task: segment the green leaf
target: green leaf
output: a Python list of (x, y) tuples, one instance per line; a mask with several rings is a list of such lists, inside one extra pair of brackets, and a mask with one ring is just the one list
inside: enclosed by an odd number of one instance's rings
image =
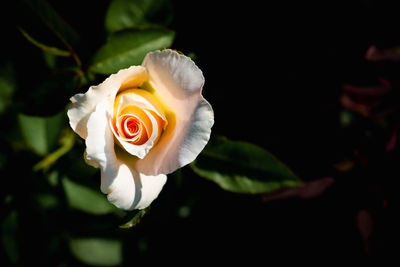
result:
[(47, 154), (54, 146), (60, 134), (64, 121), (65, 117), (64, 112), (62, 112), (50, 117), (44, 117), (32, 116), (21, 114), (18, 116), (20, 128), (25, 141), (28, 146), (38, 155), (43, 156)]
[(157, 24), (167, 26), (172, 20), (172, 3), (168, 0), (113, 0), (108, 8), (105, 20), (105, 27), (108, 32), (113, 32), (129, 28), (151, 24)]
[(14, 68), (14, 65), (11, 63), (6, 63), (8, 64), (0, 65), (0, 114), (3, 113), (10, 104), (11, 103), (11, 99), (15, 90), (16, 86), (16, 76)]
[(48, 155), (42, 160), (34, 166), (33, 171), (37, 171), (41, 169), (45, 171), (47, 171), (57, 160), (68, 152), (72, 149), (75, 142), (75, 135), (71, 130), (67, 130), (65, 134), (64, 133), (60, 139), (61, 146), (55, 151)]
[(50, 4), (45, 0), (25, 0), (24, 2), (29, 6), (44, 23), (69, 49), (71, 45), (77, 44), (79, 37), (77, 33), (63, 20)]
[(96, 215), (102, 215), (110, 213), (116, 210), (116, 209), (112, 204), (108, 202), (106, 196), (99, 191), (75, 182), (65, 177), (62, 180), (62, 182), (68, 203), (70, 207), (84, 212)]
[(69, 246), (72, 253), (76, 258), (84, 263), (91, 265), (102, 266), (112, 266), (121, 264), (123, 259), (122, 256), (122, 242), (118, 240), (107, 239), (99, 238), (72, 238), (69, 242)]
[(141, 210), (136, 210), (129, 212), (124, 221), (125, 221), (124, 223), (119, 226), (119, 228), (127, 229), (135, 226), (139, 223), (144, 216), (146, 214), (147, 214), (150, 209), (150, 206), (146, 208)]
[(57, 207), (59, 203), (59, 202), (58, 198), (54, 195), (46, 193), (38, 193), (35, 195), (35, 199), (38, 204), (44, 209), (53, 209)]
[(18, 229), (18, 215), (17, 211), (14, 210), (10, 212), (10, 213), (4, 220), (2, 223), (1, 228), (1, 239), (3, 248), (9, 259), (11, 263), (16, 264), (19, 262), (20, 254), (19, 252), (17, 236), (19, 232)]
[(222, 137), (213, 137), (203, 151), (191, 165), (192, 169), (200, 176), (210, 180), (216, 183), (224, 189), (232, 192), (253, 194), (270, 193), (286, 187), (301, 186), (302, 182), (290, 169), (269, 152), (259, 147), (247, 142), (230, 141)]
[(92, 64), (90, 68), (91, 71), (104, 74), (109, 74), (114, 73), (123, 68), (126, 68), (133, 65), (140, 65), (148, 52), (169, 47), (172, 43), (174, 38), (174, 33), (173, 31), (161, 28), (147, 28), (143, 29), (133, 29), (117, 32), (111, 35), (107, 43), (98, 50), (94, 56)]
[(23, 103), (23, 113), (39, 116), (46, 116), (60, 112), (65, 113), (65, 106), (70, 96), (74, 94), (80, 85), (81, 79), (81, 72), (73, 67), (72, 69), (58, 70), (51, 74), (46, 76), (40, 83), (25, 87), (21, 87), (19, 96), (24, 96), (20, 99), (15, 99)]
[(60, 49), (59, 48), (46, 45), (36, 40), (24, 30), (22, 28), (18, 28), (22, 35), (31, 43), (45, 52), (53, 55), (62, 56), (66, 57), (71, 56), (71, 53), (68, 51)]

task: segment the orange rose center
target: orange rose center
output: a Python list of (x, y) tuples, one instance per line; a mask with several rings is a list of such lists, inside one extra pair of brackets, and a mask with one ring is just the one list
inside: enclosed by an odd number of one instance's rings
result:
[[(162, 116), (164, 115), (160, 106), (152, 94), (142, 89), (133, 88), (135, 89), (128, 89), (124, 90), (117, 95), (114, 106), (114, 115), (112, 121), (112, 125), (114, 129), (114, 133), (116, 134), (126, 142), (137, 145), (141, 145), (147, 142), (153, 133), (154, 127), (158, 128), (157, 140), (161, 132), (166, 125), (165, 117), (160, 117), (160, 111)], [(146, 101), (153, 108), (148, 108), (141, 106), (139, 100), (139, 104), (124, 103), (125, 100), (120, 101), (123, 96), (134, 99), (138, 97), (142, 100)], [(156, 125), (152, 126), (154, 122)]]
[(124, 118), (123, 123), (124, 127), (123, 128), (124, 132), (123, 132), (125, 136), (131, 138), (137, 135), (140, 131), (142, 129), (141, 124), (136, 118), (127, 116)]

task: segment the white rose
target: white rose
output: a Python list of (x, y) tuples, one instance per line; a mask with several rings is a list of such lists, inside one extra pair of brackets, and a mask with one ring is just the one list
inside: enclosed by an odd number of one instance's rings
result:
[(97, 86), (91, 86), (85, 94), (77, 94), (71, 98), (72, 104), (67, 112), (72, 129), (86, 141), (86, 151), (85, 156), (87, 163), (101, 169), (101, 191), (108, 195), (108, 200), (119, 208), (127, 210), (146, 208), (157, 197), (166, 181), (166, 175), (193, 161), (206, 145), (209, 139), (214, 119), (213, 111), (210, 105), (201, 95), (204, 79), (201, 71), (191, 59), (172, 50), (165, 50), (148, 53), (141, 66), (133, 66), (112, 75)]

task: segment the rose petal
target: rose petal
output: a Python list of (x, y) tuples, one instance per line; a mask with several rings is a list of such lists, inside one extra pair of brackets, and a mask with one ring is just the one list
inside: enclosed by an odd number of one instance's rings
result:
[(147, 176), (139, 173), (130, 168), (125, 164), (121, 164), (117, 175), (114, 182), (111, 187), (111, 191), (108, 195), (108, 200), (116, 206), (116, 207), (127, 210), (139, 209), (143, 209), (149, 206), (152, 202), (158, 196), (166, 181), (166, 175), (162, 174), (155, 176)]
[(84, 139), (86, 139), (88, 129), (87, 125), (90, 115), (95, 109), (97, 104), (107, 99), (114, 99), (117, 93), (120, 88), (135, 87), (140, 86), (147, 78), (147, 73), (146, 69), (140, 66), (131, 66), (133, 67), (121, 70), (117, 73), (110, 76), (102, 83), (97, 86), (91, 86), (85, 94), (77, 94), (71, 98), (72, 105), (69, 108), (67, 115), (68, 115), (71, 128)]
[(166, 121), (165, 115), (162, 109), (159, 104), (154, 97), (148, 92), (144, 90), (140, 89), (129, 89), (122, 92), (118, 94), (114, 102), (114, 116), (119, 116), (120, 112), (126, 108), (132, 105), (136, 106), (142, 109), (146, 109), (151, 111), (158, 115), (162, 120)]
[(114, 138), (108, 122), (109, 120), (109, 116), (107, 109), (108, 104), (106, 100), (97, 105), (96, 109), (90, 116), (87, 123), (88, 133), (86, 140), (86, 160), (90, 162), (96, 162), (101, 169), (101, 188), (102, 192), (107, 193), (113, 180), (108, 178), (118, 173), (119, 163), (114, 148)]
[(150, 85), (155, 89), (154, 94), (164, 107), (168, 123), (166, 128), (156, 146), (152, 148), (146, 157), (136, 162), (136, 167), (139, 172), (150, 175), (154, 175), (162, 173), (167, 174), (193, 161), (202, 150), (207, 143), (209, 139), (214, 119), (213, 111), (209, 103), (205, 100), (201, 94), (204, 82), (204, 78), (201, 71), (190, 58), (171, 50), (165, 50), (149, 53), (144, 60), (143, 65), (148, 71)]
[(98, 104), (95, 111), (91, 115), (87, 122), (88, 130), (88, 134), (86, 140), (86, 156), (87, 160), (97, 162), (101, 169), (101, 192), (108, 194), (109, 201), (119, 208), (127, 210), (146, 208), (158, 195), (166, 181), (166, 175), (150, 176), (146, 176), (137, 172), (130, 167), (134, 162), (134, 158), (132, 157), (126, 161), (122, 158), (117, 157), (114, 144), (114, 138), (109, 123), (109, 115), (107, 111), (109, 104), (106, 100)]

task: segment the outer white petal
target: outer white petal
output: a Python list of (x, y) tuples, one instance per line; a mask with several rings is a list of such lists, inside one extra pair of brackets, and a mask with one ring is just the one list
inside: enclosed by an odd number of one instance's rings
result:
[(166, 114), (168, 122), (168, 126), (162, 135), (156, 146), (151, 149), (145, 158), (141, 159), (136, 162), (136, 167), (138, 171), (149, 175), (154, 175), (162, 173), (167, 174), (193, 161), (202, 150), (207, 143), (209, 139), (214, 119), (213, 111), (210, 105), (201, 95), (204, 79), (202, 72), (191, 59), (172, 50), (165, 50), (149, 53), (146, 57), (142, 65), (148, 70), (149, 82), (155, 90), (154, 94), (162, 103), (167, 109)]
[(139, 86), (147, 79), (147, 73), (146, 69), (140, 66), (133, 66), (129, 68), (121, 70), (117, 73), (110, 76), (103, 82), (96, 86), (91, 86), (85, 94), (77, 94), (71, 98), (72, 104), (67, 112), (71, 128), (84, 139), (86, 139), (88, 130), (87, 123), (91, 113), (94, 111), (98, 103), (108, 99), (111, 105), (118, 91), (121, 87), (123, 88)]
[(146, 208), (158, 195), (166, 181), (166, 176), (161, 174), (156, 176), (146, 176), (137, 172), (130, 167), (133, 165), (132, 157), (125, 159), (117, 157), (115, 150), (113, 134), (109, 125), (108, 102), (105, 101), (98, 104), (95, 110), (90, 116), (87, 123), (88, 133), (86, 140), (86, 159), (97, 162), (101, 169), (101, 188), (102, 192), (108, 194), (109, 201), (119, 208), (127, 210)]
[(127, 210), (139, 209), (143, 209), (149, 206), (155, 198), (157, 198), (167, 179), (166, 175), (162, 174), (155, 176), (147, 176), (139, 173), (130, 168), (125, 164), (121, 164), (114, 183), (112, 184), (110, 193), (108, 195), (108, 200), (116, 206), (116, 207)]
[(96, 109), (90, 116), (87, 123), (88, 133), (86, 140), (86, 160), (90, 162), (96, 162), (101, 169), (101, 190), (106, 194), (109, 190), (110, 186), (113, 182), (113, 178), (119, 171), (119, 161), (117, 158), (114, 148), (114, 138), (109, 126), (109, 114), (107, 111), (108, 104), (106, 100), (97, 105)]

